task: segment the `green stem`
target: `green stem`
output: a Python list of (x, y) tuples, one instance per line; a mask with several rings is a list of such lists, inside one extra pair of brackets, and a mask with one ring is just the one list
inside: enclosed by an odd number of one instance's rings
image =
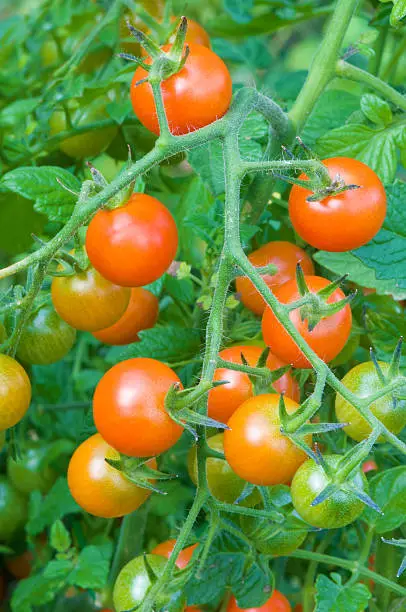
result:
[[(303, 588), (304, 592), (303, 605), (304, 603), (304, 612), (312, 612), (314, 609), (314, 588), (318, 564), (318, 560), (313, 560), (309, 565), (307, 570)], [(334, 536), (334, 531), (329, 531), (317, 547), (316, 552), (320, 554), (324, 552), (329, 545), (331, 541)]]
[(406, 37), (402, 36), (401, 42), (399, 44), (397, 49), (391, 58), (384, 72), (382, 73), (381, 77), (383, 81), (390, 80), (390, 76), (395, 72), (398, 65), (399, 61), (406, 52)]
[(288, 115), (296, 128), (297, 132), (300, 132), (320, 96), (335, 74), (335, 66), (344, 37), (359, 0), (338, 0), (324, 37), (322, 42), (312, 62), (308, 76), (305, 83)]
[(336, 69), (335, 69), (337, 76), (352, 80), (365, 85), (369, 88), (379, 93), (387, 100), (404, 111), (406, 111), (406, 97), (379, 78), (370, 73), (365, 71), (342, 60), (339, 60), (336, 65)]
[(401, 596), (406, 597), (406, 588), (364, 567), (359, 567), (358, 561), (352, 561), (333, 556), (305, 550), (296, 550), (290, 554), (290, 557), (295, 558), (314, 561), (343, 568), (348, 570), (351, 572), (359, 571), (360, 575), (371, 579), (377, 583), (382, 585)]

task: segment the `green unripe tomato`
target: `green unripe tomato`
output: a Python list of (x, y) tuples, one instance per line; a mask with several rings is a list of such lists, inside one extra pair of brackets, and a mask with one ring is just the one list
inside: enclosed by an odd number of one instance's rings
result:
[(0, 321), (0, 344), (4, 343), (6, 339), (7, 336), (6, 331), (4, 326)]
[(253, 542), (257, 550), (262, 553), (277, 556), (284, 556), (288, 555), (298, 548), (303, 543), (307, 536), (308, 530), (307, 526), (301, 521), (294, 516), (288, 515), (283, 523), (277, 523), (265, 518), (259, 518), (248, 516), (241, 516), (241, 526), (244, 532)]
[[(342, 382), (346, 387), (360, 398), (364, 398), (383, 388), (374, 365), (371, 361), (356, 365), (343, 377)], [(399, 434), (406, 424), (406, 400), (398, 399), (395, 406), (391, 393), (370, 404), (370, 411), (394, 434)], [(344, 399), (341, 395), (337, 394), (335, 404), (336, 418), (342, 423), (350, 423), (344, 429), (347, 435), (357, 441), (362, 441), (370, 435), (371, 427), (353, 406)], [(388, 373), (390, 366), (384, 362), (378, 362), (384, 376)], [(384, 437), (380, 436), (376, 442), (384, 442)]]
[(0, 541), (9, 541), (12, 537), (25, 523), (27, 516), (27, 507), (28, 503), (27, 498), (14, 488), (9, 482), (5, 476), (1, 475), (0, 478)]
[[(103, 176), (108, 182), (112, 181), (118, 174), (123, 167), (124, 166), (124, 162), (120, 160), (117, 160), (110, 156), (106, 153), (104, 153), (93, 159), (92, 163), (95, 167)], [(87, 166), (84, 171), (86, 179), (92, 180), (92, 175), (89, 168)]]
[[(140, 555), (126, 564), (119, 574), (114, 586), (113, 597), (115, 612), (126, 612), (141, 604), (148, 590), (152, 584), (147, 569), (145, 565), (144, 556)], [(164, 556), (148, 554), (146, 558), (155, 575), (159, 577), (163, 573), (167, 560)], [(160, 594), (156, 603), (158, 610), (166, 603), (166, 598)]]
[[(94, 157), (100, 154), (107, 148), (114, 138), (118, 129), (117, 125), (88, 131), (78, 135), (67, 138), (59, 144), (59, 149), (72, 158), (79, 159)], [(79, 108), (71, 113), (72, 124), (76, 127), (81, 127), (108, 118), (105, 108), (105, 104), (99, 100), (95, 100), (92, 104), (82, 109)], [(64, 110), (56, 110), (51, 116), (49, 122), (51, 135), (55, 135), (68, 129), (68, 124)]]
[[(315, 506), (310, 505), (317, 496), (330, 482), (322, 467), (310, 459), (300, 466), (293, 479), (291, 487), (291, 493), (293, 505), (300, 517), (314, 527), (329, 529), (343, 527), (355, 521), (363, 513), (364, 505), (351, 491), (343, 489), (334, 493), (324, 501)], [(360, 468), (350, 480), (351, 484), (359, 491), (368, 491), (368, 483)], [(343, 458), (339, 455), (329, 455), (324, 457), (325, 462), (331, 467), (333, 471), (337, 468), (339, 461)]]
[(42, 493), (46, 493), (55, 482), (57, 475), (54, 470), (44, 463), (47, 452), (47, 447), (42, 444), (32, 442), (23, 449), (20, 461), (16, 461), (11, 457), (8, 458), (7, 465), (7, 471), (8, 477), (12, 485), (20, 492), (28, 495), (33, 491), (38, 490)]
[[(226, 460), (209, 457), (206, 461), (206, 469), (208, 485), (212, 495), (220, 501), (228, 503), (233, 503), (241, 494), (245, 486), (246, 482), (234, 472)], [(196, 446), (193, 446), (189, 452), (187, 461), (189, 474), (192, 481), (197, 485), (197, 457)], [(224, 433), (219, 433), (207, 439), (208, 444), (210, 448), (219, 452), (224, 452), (223, 442), (224, 438)], [(256, 490), (240, 503), (241, 505), (252, 506), (259, 502), (261, 498), (260, 493)]]
[(112, 56), (112, 49), (106, 46), (98, 46), (87, 52), (87, 53), (81, 62), (78, 67), (78, 72), (88, 74), (100, 68), (110, 60)]
[(76, 335), (76, 331), (70, 326), (59, 316), (51, 305), (44, 305), (31, 315), (25, 328), (21, 336), (17, 351), (17, 357), (22, 361), (28, 364), (45, 365), (57, 362), (67, 354), (75, 343)]

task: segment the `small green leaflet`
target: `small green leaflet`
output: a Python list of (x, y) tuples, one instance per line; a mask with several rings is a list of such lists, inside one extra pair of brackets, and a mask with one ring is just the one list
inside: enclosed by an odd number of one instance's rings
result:
[(21, 167), (11, 171), (4, 175), (0, 182), (0, 186), (5, 188), (35, 202), (34, 207), (38, 212), (43, 213), (52, 221), (66, 222), (70, 217), (78, 197), (66, 189), (58, 182), (57, 178), (69, 189), (79, 194), (81, 185), (77, 178), (73, 176), (70, 172), (62, 168), (43, 166), (41, 167)]
[(341, 575), (332, 572), (331, 576), (334, 580), (331, 580), (324, 575), (319, 575), (316, 582), (316, 605), (315, 612), (341, 612), (344, 610), (347, 612), (361, 612), (367, 608), (369, 599), (372, 597), (366, 585), (358, 583), (352, 586), (348, 586), (341, 584)]
[(406, 467), (401, 466), (384, 471), (374, 476), (370, 481), (370, 495), (383, 511), (383, 515), (379, 515), (369, 508), (366, 508), (363, 515), (370, 525), (374, 525), (375, 529), (378, 534), (383, 534), (393, 530), (399, 527), (403, 524), (406, 511)]

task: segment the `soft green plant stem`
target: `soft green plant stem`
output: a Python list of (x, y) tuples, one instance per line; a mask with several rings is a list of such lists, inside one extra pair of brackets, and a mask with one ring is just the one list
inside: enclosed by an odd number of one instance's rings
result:
[(406, 597), (406, 588), (362, 566), (358, 567), (358, 561), (352, 561), (333, 556), (305, 550), (297, 550), (291, 553), (289, 557), (308, 560), (344, 568), (352, 572), (359, 571), (359, 574), (367, 578), (371, 579), (378, 584), (380, 584), (389, 590), (396, 593), (401, 596)]
[(337, 0), (336, 7), (329, 23), (323, 40), (312, 62), (308, 76), (304, 85), (288, 115), (299, 133), (314, 107), (318, 99), (328, 84), (335, 75), (335, 67), (336, 63), (344, 37), (357, 6), (359, 0)]
[(382, 95), (387, 100), (402, 110), (406, 112), (406, 97), (381, 79), (370, 73), (344, 61), (345, 60), (339, 60), (336, 65), (335, 71), (337, 76), (355, 81), (362, 84)]
[[(318, 566), (318, 560), (312, 560), (307, 569), (305, 578), (303, 591), (304, 593), (303, 602), (304, 612), (312, 612), (314, 609), (314, 597), (315, 579)], [(317, 547), (316, 552), (319, 553), (324, 553), (334, 536), (334, 531), (329, 531)]]
[(396, 70), (399, 61), (406, 52), (406, 38), (403, 33), (397, 49), (393, 55), (388, 63), (384, 72), (382, 73), (381, 78), (385, 81), (390, 79), (390, 77)]

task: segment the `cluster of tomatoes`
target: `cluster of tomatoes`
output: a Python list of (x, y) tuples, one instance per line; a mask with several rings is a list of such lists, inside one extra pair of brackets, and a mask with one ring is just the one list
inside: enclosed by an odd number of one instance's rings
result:
[[(163, 275), (175, 257), (178, 245), (177, 225), (167, 208), (154, 197), (136, 192), (125, 203), (113, 209), (98, 210), (88, 226), (85, 248), (90, 263), (83, 269), (75, 268), (72, 274), (55, 276), (52, 281), (52, 304), (41, 304), (31, 315), (17, 348), (17, 358), (25, 364), (47, 364), (62, 358), (74, 344), (76, 330), (88, 331), (105, 344), (127, 344), (138, 341), (138, 332), (154, 325), (158, 317), (158, 299), (144, 287)], [(208, 393), (208, 415), (230, 428), (207, 439), (210, 448), (224, 453), (225, 458), (207, 459), (208, 484), (214, 498), (233, 504), (240, 496), (247, 482), (257, 486), (290, 485), (293, 505), (300, 517), (312, 527), (331, 528), (347, 525), (360, 515), (364, 505), (349, 492), (340, 492), (314, 507), (312, 502), (328, 483), (327, 474), (282, 432), (278, 406), (282, 393), (288, 415), (299, 410), (300, 388), (291, 371), (285, 371), (267, 390), (258, 391), (247, 373), (223, 367), (216, 369), (213, 380), (227, 382)], [(156, 469), (156, 457), (173, 447), (183, 433), (183, 426), (172, 419), (165, 409), (165, 398), (171, 387), (183, 388), (180, 379), (170, 367), (154, 359), (138, 358), (121, 362), (105, 372), (94, 393), (93, 410), (97, 433), (78, 446), (68, 467), (68, 481), (73, 497), (85, 511), (104, 518), (120, 517), (136, 510), (152, 492), (132, 481), (105, 460), (118, 461), (121, 455), (140, 459), (140, 463)], [(299, 236), (313, 247), (336, 252), (357, 248), (372, 238), (383, 224), (386, 207), (385, 191), (376, 174), (364, 164), (348, 158), (336, 158), (323, 161), (333, 181), (338, 174), (346, 185), (356, 185), (358, 189), (344, 190), (318, 201), (309, 200), (312, 191), (296, 184), (291, 191), (289, 202), (290, 219)], [(162, 93), (170, 131), (177, 136), (208, 125), (226, 113), (232, 95), (231, 78), (223, 61), (211, 51), (208, 37), (198, 25), (189, 21), (189, 54), (182, 69), (162, 83)], [(328, 292), (329, 281), (316, 275), (311, 257), (294, 243), (270, 242), (248, 256), (253, 265), (261, 267), (273, 264), (278, 271), (262, 276), (281, 304), (289, 305), (302, 297), (295, 274), (299, 263), (309, 292), (331, 305), (346, 298), (340, 287)], [(272, 350), (265, 363), (270, 372), (288, 365), (298, 369), (310, 367), (310, 363), (246, 276), (236, 280), (236, 288), (243, 304), (262, 319), (263, 340)], [(352, 319), (350, 306), (344, 302), (341, 309), (320, 319), (311, 329), (300, 307), (289, 310), (290, 321), (314, 352), (325, 362), (331, 362), (345, 346), (351, 330)], [(18, 360), (0, 354), (0, 430), (12, 427), (26, 414), (31, 398), (31, 382)], [(117, 580), (114, 597), (117, 611), (131, 609), (142, 601), (151, 583), (143, 556), (135, 558), (123, 568)], [(147, 70), (140, 66), (135, 72), (130, 94), (136, 116), (152, 133), (159, 134), (158, 120)], [(371, 363), (358, 365), (343, 378), (344, 384), (361, 397), (379, 389), (382, 381)], [(364, 440), (370, 432), (369, 425), (344, 398), (336, 396), (336, 416), (352, 439)], [(390, 397), (379, 399), (370, 409), (395, 434), (406, 424), (405, 401), (393, 405)], [(261, 346), (241, 345), (225, 348), (218, 356), (227, 363), (256, 366), (262, 355)], [(168, 540), (146, 557), (155, 574), (159, 576), (175, 543)], [(284, 596), (275, 590), (262, 611), (291, 609)], [(196, 448), (191, 448), (188, 463), (191, 480), (197, 481)], [(176, 563), (183, 569), (193, 555), (196, 545), (183, 550)], [(355, 488), (366, 489), (366, 481), (360, 469), (351, 475)], [(340, 458), (337, 454), (324, 457), (326, 464), (334, 470)], [(142, 588), (131, 589), (135, 576), (142, 577)], [(226, 611), (240, 610), (232, 596)], [(303, 529), (292, 548), (299, 546), (307, 535)], [(261, 503), (254, 489), (250, 503), (255, 506)], [(388, 374), (388, 364), (380, 363), (382, 373)], [(309, 447), (313, 442), (309, 434), (304, 440)], [(278, 540), (279, 555), (284, 546)], [(7, 495), (18, 494), (11, 488)], [(153, 61), (146, 56), (145, 65)]]

